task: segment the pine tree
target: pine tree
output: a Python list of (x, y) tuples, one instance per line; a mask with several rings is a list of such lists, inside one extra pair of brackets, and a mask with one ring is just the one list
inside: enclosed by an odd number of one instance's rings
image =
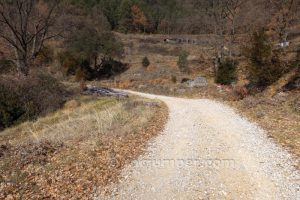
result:
[(148, 58), (146, 57), (144, 57), (142, 61), (142, 63), (143, 67), (147, 68), (150, 64), (150, 62)]
[(133, 24), (132, 11), (131, 9), (133, 5), (133, 1), (131, 0), (123, 0), (119, 8), (119, 13), (118, 11), (119, 17), (119, 28), (118, 26), (119, 31), (126, 33), (127, 33), (133, 30)]

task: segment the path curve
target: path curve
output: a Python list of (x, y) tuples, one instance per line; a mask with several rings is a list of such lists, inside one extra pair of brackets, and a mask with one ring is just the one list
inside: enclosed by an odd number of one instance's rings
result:
[(210, 100), (199, 100), (185, 99), (133, 92), (129, 92), (145, 97), (164, 101), (169, 108), (169, 118), (164, 131), (150, 142), (145, 154), (141, 156), (124, 169), (119, 183), (110, 187), (112, 193), (109, 197), (101, 195), (95, 199), (114, 199), (160, 200), (179, 200), (210, 199), (221, 200), (230, 199), (285, 200), (300, 200), (299, 188), (300, 182), (299, 172), (295, 169), (296, 161), (284, 150), (270, 140), (262, 129), (238, 115), (230, 108), (221, 103)]

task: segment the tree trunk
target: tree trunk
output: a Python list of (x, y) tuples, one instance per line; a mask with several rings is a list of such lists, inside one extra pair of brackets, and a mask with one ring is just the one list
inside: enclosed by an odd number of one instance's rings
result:
[(98, 55), (94, 56), (94, 69), (98, 68), (97, 67), (97, 64), (98, 56), (96, 56)]
[(16, 60), (15, 58), (14, 62), (17, 66), (18, 74), (19, 72), (20, 77), (25, 77), (29, 75), (29, 66), (27, 58), (26, 53), (22, 53), (24, 52), (17, 50), (15, 47), (14, 51), (15, 49), (15, 54)]
[(229, 56), (232, 61), (233, 59), (233, 51), (235, 39), (235, 19), (234, 17), (236, 16), (233, 16), (233, 18), (231, 24), (232, 27), (231, 28), (230, 44), (229, 51)]
[(27, 77), (29, 73), (29, 66), (26, 60), (21, 59), (20, 61), (19, 59), (17, 63), (18, 71), (21, 77)]

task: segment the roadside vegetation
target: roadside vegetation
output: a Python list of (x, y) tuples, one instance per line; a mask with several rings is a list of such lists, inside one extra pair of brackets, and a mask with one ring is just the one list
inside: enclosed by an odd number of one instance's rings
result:
[(147, 141), (160, 132), (166, 120), (167, 112), (165, 105), (158, 101), (153, 101), (135, 97), (119, 100), (112, 98), (101, 98), (85, 96), (76, 98), (67, 102), (63, 109), (32, 122), (27, 122), (6, 130), (0, 133), (0, 181), (1, 199), (10, 198), (52, 198), (69, 199), (74, 197), (79, 198), (90, 198), (95, 190), (109, 183), (116, 181), (121, 169), (141, 153)]
[(41, 73), (32, 74), (32, 75), (26, 79), (18, 79), (11, 76), (5, 77), (1, 77), (0, 82), (0, 130), (23, 122), (29, 120), (33, 120), (50, 112), (52, 112), (61, 107), (71, 93), (67, 91), (61, 83), (50, 75)]
[[(122, 61), (124, 53), (124, 47), (117, 34), (113, 32), (100, 9), (100, 2), (66, 0), (62, 1), (48, 1), (24, 0), (8, 1), (0, 1), (0, 192), (0, 199), (90, 199), (95, 192), (104, 188), (107, 184), (117, 181), (121, 169), (141, 154), (148, 141), (162, 130), (167, 117), (167, 110), (164, 104), (160, 102), (134, 97), (123, 98), (107, 97), (99, 95), (86, 95), (88, 81), (97, 81), (105, 79), (111, 79), (128, 70), (128, 64)], [(137, 6), (132, 11), (137, 17), (141, 15), (141, 11)], [(135, 30), (144, 29), (137, 19)], [(124, 9), (129, 8), (123, 3)], [(107, 4), (114, 3), (107, 0)], [(122, 23), (127, 24), (125, 19)]]
[[(120, 76), (118, 87), (126, 89), (131, 89), (139, 91), (170, 96), (174, 96), (194, 98), (207, 98), (222, 101), (236, 108), (238, 112), (252, 120), (267, 130), (270, 137), (280, 144), (284, 146), (296, 156), (299, 157), (299, 128), (298, 124), (299, 120), (299, 64), (299, 55), (298, 51), (300, 44), (297, 39), (293, 41), (292, 45), (285, 49), (278, 49), (264, 31), (259, 30), (250, 34), (247, 45), (239, 46), (242, 57), (234, 56), (231, 60), (229, 55), (223, 57), (223, 62), (219, 63), (217, 74), (213, 60), (214, 51), (205, 46), (200, 46), (177, 44), (159, 44), (155, 41), (162, 41), (163, 35), (151, 36), (141, 36), (136, 34), (128, 35), (119, 35), (125, 46), (131, 46), (132, 49), (141, 49), (145, 47), (143, 51), (134, 52), (134, 51), (125, 54), (125, 60), (131, 61), (131, 68)], [(182, 47), (190, 54), (186, 59), (191, 73), (185, 73), (180, 70), (178, 66), (178, 53)], [(190, 87), (189, 82), (200, 76), (206, 78), (208, 83), (205, 87)], [(140, 61), (146, 53), (151, 62), (151, 66), (147, 71), (140, 69)], [(102, 80), (101, 85), (111, 86), (112, 82), (108, 80)], [(207, 38), (198, 36), (201, 39), (205, 40)], [(261, 64), (257, 64), (260, 59)]]

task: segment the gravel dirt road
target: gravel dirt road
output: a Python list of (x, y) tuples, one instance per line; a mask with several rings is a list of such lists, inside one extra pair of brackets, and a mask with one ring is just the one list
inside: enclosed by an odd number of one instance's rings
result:
[(271, 140), (261, 128), (238, 115), (230, 108), (221, 103), (210, 100), (195, 100), (161, 96), (131, 92), (131, 93), (149, 98), (156, 98), (165, 102), (169, 108), (169, 119), (164, 131), (150, 142), (144, 154), (124, 169), (119, 183), (109, 186), (111, 192), (109, 197), (99, 193), (95, 199), (166, 200), (188, 200), (200, 199), (227, 200), (245, 199), (270, 200), (274, 199), (283, 200), (300, 200), (299, 188), (300, 184), (300, 175), (294, 166), (297, 164), (295, 159)]

